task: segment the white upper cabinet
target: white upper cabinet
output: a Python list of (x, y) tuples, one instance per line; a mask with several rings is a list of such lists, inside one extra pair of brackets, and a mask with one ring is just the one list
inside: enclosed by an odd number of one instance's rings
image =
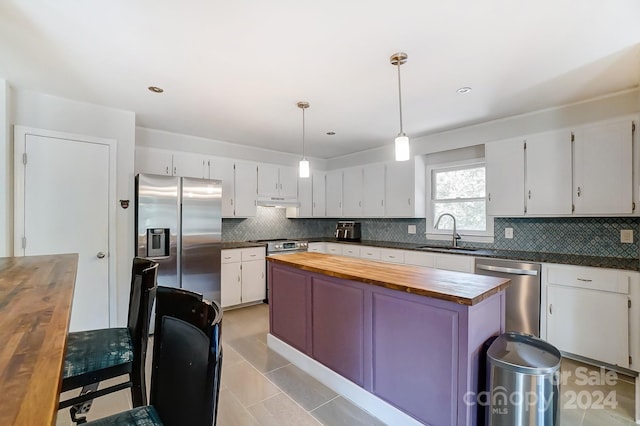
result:
[[(235, 206), (236, 202), (235, 195), (235, 185), (234, 164), (233, 160), (222, 158), (217, 158), (213, 159), (209, 159), (209, 172), (208, 179), (222, 180), (222, 217), (235, 217)], [(255, 195), (251, 195), (252, 199), (256, 196)]]
[(306, 218), (312, 216), (313, 208), (313, 185), (312, 178), (299, 178), (298, 183), (298, 207), (296, 212), (295, 217), (299, 217)]
[(236, 162), (234, 171), (235, 185), (235, 217), (254, 217), (257, 213), (257, 184), (258, 180), (256, 164)]
[(573, 190), (575, 209), (575, 214), (628, 214), (633, 212), (632, 151), (633, 122), (629, 119), (613, 122), (587, 126), (577, 129), (574, 133), (574, 177)]
[(384, 204), (385, 198), (385, 164), (371, 164), (373, 165), (368, 165), (363, 168), (363, 215), (366, 217), (383, 217), (385, 214), (385, 208)]
[(173, 175), (176, 176), (198, 178), (202, 179), (205, 178), (205, 167), (206, 169), (206, 175), (208, 175), (208, 166), (207, 162), (208, 160), (204, 155), (184, 152), (175, 152), (173, 155)]
[(425, 217), (425, 170), (423, 160), (421, 156), (417, 156), (410, 160), (402, 162), (390, 162), (386, 164), (385, 189), (385, 215), (388, 217)]
[(258, 166), (258, 193), (260, 197), (289, 198), (297, 198), (297, 185), (298, 181), (296, 169), (294, 167), (282, 166), (271, 164), (260, 163)]
[(136, 147), (135, 152), (135, 169), (136, 173), (163, 175), (173, 176), (172, 155), (173, 157), (172, 151), (163, 150), (152, 148)]
[(485, 143), (486, 184), (487, 188), (487, 214), (491, 216), (520, 216), (524, 214), (525, 203), (524, 186), (524, 138), (516, 138)]
[(527, 136), (525, 153), (526, 165), (526, 190), (525, 197), (526, 213), (533, 215), (570, 215), (572, 211), (571, 193), (572, 189), (571, 146), (571, 132), (567, 130), (550, 132)]
[(331, 171), (326, 173), (326, 217), (342, 217), (343, 174), (341, 170)]
[(312, 217), (326, 217), (326, 173), (322, 172), (316, 172), (312, 174)]
[(343, 216), (357, 218), (363, 216), (362, 200), (363, 192), (363, 171), (362, 167), (357, 167), (343, 170)]

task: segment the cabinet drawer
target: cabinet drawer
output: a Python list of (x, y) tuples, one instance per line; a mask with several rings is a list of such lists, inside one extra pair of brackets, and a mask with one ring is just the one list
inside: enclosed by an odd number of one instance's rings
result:
[(324, 253), (326, 252), (325, 247), (325, 243), (321, 242), (317, 242), (313, 243), (309, 243), (308, 246), (308, 251), (311, 252)]
[(629, 279), (628, 275), (615, 270), (611, 270), (600, 268), (576, 267), (554, 266), (547, 267), (547, 284), (558, 285), (626, 294), (629, 294)]
[(221, 253), (221, 263), (229, 263), (240, 262), (241, 260), (241, 255), (242, 249), (230, 249), (228, 250), (222, 250)]
[(242, 249), (241, 259), (244, 261), (258, 260), (265, 259), (266, 247), (256, 247), (254, 248), (248, 248)]
[(344, 245), (337, 243), (327, 243), (326, 246), (326, 253), (331, 254), (338, 255), (342, 255), (342, 246)]
[(345, 256), (356, 257), (360, 257), (361, 248), (359, 246), (353, 245), (344, 245), (342, 248), (342, 254)]
[(360, 250), (360, 257), (365, 259), (380, 260), (381, 258), (381, 249), (377, 247), (366, 246), (362, 246)]
[(410, 265), (420, 266), (427, 267), (434, 267), (435, 263), (435, 255), (428, 253), (406, 250), (404, 256), (404, 263)]
[(395, 249), (381, 249), (381, 255), (380, 259), (383, 261), (397, 263), (404, 263), (404, 251)]

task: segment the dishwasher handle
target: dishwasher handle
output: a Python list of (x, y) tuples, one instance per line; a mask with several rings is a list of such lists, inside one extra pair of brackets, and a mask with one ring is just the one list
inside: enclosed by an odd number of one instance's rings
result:
[(481, 264), (476, 264), (476, 269), (495, 272), (499, 272), (516, 275), (522, 275), (537, 276), (539, 271), (535, 270), (530, 270), (514, 268), (494, 266)]

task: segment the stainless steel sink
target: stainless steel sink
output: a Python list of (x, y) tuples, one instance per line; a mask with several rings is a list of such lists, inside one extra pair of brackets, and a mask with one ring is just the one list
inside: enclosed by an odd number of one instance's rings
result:
[(418, 246), (417, 249), (425, 250), (429, 251), (452, 252), (457, 252), (455, 251), (464, 252), (473, 252), (478, 250), (479, 249), (464, 247), (439, 246), (427, 245), (423, 245), (425, 246)]

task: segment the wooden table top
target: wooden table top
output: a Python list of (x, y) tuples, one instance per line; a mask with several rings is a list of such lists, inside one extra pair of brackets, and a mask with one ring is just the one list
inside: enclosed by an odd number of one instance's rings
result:
[(465, 305), (473, 305), (509, 286), (510, 280), (496, 277), (449, 271), (409, 265), (389, 263), (329, 254), (307, 252), (276, 255), (269, 255), (266, 260), (289, 266), (338, 278), (356, 281), (381, 286), (387, 288), (449, 301)]
[(60, 255), (0, 258), (0, 425), (51, 425), (55, 423), (62, 380), (62, 369), (67, 338), (78, 260), (78, 254), (64, 254)]

